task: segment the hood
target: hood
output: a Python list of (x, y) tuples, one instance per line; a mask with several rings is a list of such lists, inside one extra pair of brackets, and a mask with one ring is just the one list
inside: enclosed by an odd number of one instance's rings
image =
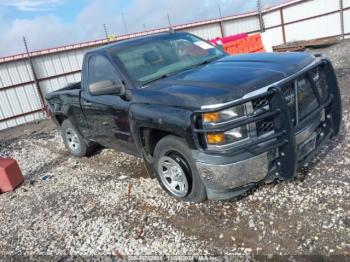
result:
[(191, 69), (161, 80), (156, 81), (141, 91), (148, 94), (152, 93), (155, 96), (158, 103), (164, 103), (169, 105), (199, 108), (204, 105), (229, 102), (240, 98), (246, 94), (281, 80), (299, 71), (306, 66), (314, 61), (314, 57), (308, 53), (261, 53), (255, 54), (228, 56), (206, 65)]

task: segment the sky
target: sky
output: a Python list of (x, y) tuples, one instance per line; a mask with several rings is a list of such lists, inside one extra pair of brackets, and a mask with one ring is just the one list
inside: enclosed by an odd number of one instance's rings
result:
[[(103, 24), (106, 24), (109, 35), (119, 35), (151, 29), (168, 26), (167, 14), (169, 14), (172, 25), (188, 23), (200, 20), (205, 20), (219, 17), (218, 5), (220, 4), (223, 16), (226, 16), (256, 10), (256, 0), (135, 0), (0, 0), (0, 57), (24, 52), (22, 37), (26, 37), (30, 51), (37, 50), (104, 38), (105, 36)], [(261, 0), (264, 7), (287, 1), (285, 0)], [(125, 19), (126, 27), (123, 22), (123, 15)]]

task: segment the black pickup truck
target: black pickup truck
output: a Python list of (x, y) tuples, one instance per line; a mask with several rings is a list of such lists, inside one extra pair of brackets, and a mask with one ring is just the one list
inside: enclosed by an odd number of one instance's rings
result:
[(188, 33), (178, 32), (169, 32), (120, 42), (87, 52), (84, 58), (81, 83), (70, 85), (46, 96), (54, 120), (61, 127), (64, 143), (72, 155), (82, 157), (92, 152), (97, 145), (114, 149), (143, 158), (151, 177), (157, 178), (166, 192), (181, 200), (198, 202), (207, 199), (226, 199), (234, 197), (262, 183), (267, 183), (277, 179), (284, 180), (293, 179), (297, 170), (312, 158), (324, 143), (339, 132), (341, 121), (341, 99), (336, 77), (331, 62), (322, 56), (315, 56), (308, 53), (265, 53), (230, 56), (206, 41)]

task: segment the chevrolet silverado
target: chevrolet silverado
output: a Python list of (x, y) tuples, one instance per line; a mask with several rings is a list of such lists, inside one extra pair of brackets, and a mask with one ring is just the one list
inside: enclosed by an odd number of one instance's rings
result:
[(97, 145), (114, 149), (143, 158), (150, 176), (157, 179), (165, 191), (179, 200), (198, 202), (208, 199), (220, 200), (235, 197), (260, 184), (273, 181), (293, 179), (299, 167), (305, 165), (330, 138), (338, 134), (341, 122), (341, 99), (336, 77), (331, 62), (322, 56), (305, 53), (261, 53), (230, 56), (206, 41), (191, 34), (180, 32), (168, 32), (122, 41), (86, 52), (83, 63), (81, 83), (71, 84), (64, 88), (46, 95), (47, 100), (54, 120), (61, 129), (64, 143), (72, 155), (82, 157), (92, 153)]

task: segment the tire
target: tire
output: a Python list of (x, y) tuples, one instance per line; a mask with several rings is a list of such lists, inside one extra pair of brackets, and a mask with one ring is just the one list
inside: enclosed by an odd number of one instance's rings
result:
[(64, 143), (70, 154), (76, 157), (84, 157), (92, 153), (93, 149), (93, 147), (88, 145), (86, 141), (84, 139), (68, 119), (65, 119), (61, 126), (61, 133)]
[(158, 180), (162, 188), (171, 196), (183, 201), (194, 202), (201, 202), (207, 199), (206, 189), (199, 175), (194, 161), (192, 157), (191, 152), (186, 143), (183, 139), (172, 135), (168, 135), (160, 140), (155, 147), (153, 158), (154, 169)]

